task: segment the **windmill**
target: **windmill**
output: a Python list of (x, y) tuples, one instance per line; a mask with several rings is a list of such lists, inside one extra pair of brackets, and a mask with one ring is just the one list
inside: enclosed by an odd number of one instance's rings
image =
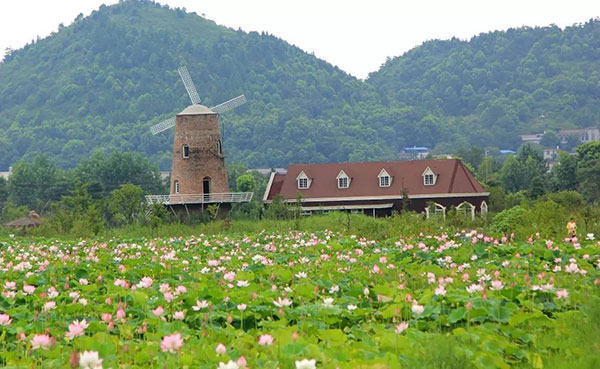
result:
[(175, 116), (153, 126), (149, 129), (155, 135), (170, 128), (175, 127), (171, 174), (170, 195), (166, 196), (156, 195), (147, 196), (148, 203), (159, 202), (169, 206), (174, 213), (176, 208), (184, 208), (189, 216), (190, 208), (200, 208), (204, 212), (204, 204), (230, 204), (234, 202), (247, 202), (251, 200), (253, 193), (230, 193), (229, 191), (219, 123), (219, 115), (246, 103), (245, 95), (241, 95), (211, 108), (201, 105), (198, 93), (187, 69), (184, 65), (178, 70), (192, 104)]
[[(177, 69), (192, 103), (192, 105), (200, 105), (200, 99), (196, 88), (186, 66), (184, 66)], [(209, 109), (216, 113), (221, 114), (248, 102), (246, 98), (243, 94)], [(153, 136), (168, 129), (175, 126), (175, 117), (172, 117), (149, 128)]]

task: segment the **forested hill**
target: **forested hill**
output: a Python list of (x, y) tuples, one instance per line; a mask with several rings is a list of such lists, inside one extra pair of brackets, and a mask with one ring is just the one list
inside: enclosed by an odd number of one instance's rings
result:
[(177, 73), (178, 66), (187, 65), (204, 105), (213, 106), (244, 92), (250, 103), (223, 115), (226, 154), (229, 162), (244, 162), (253, 167), (284, 166), (291, 162), (354, 161), (395, 158), (399, 150), (406, 145), (430, 146), (446, 152), (471, 144), (515, 149), (519, 143), (518, 134), (548, 127), (587, 126), (598, 124), (600, 53), (600, 21), (561, 30), (553, 27), (531, 29), (526, 28), (481, 35), (469, 41), (431, 41), (389, 62), (363, 82), (274, 36), (233, 30), (219, 25), (199, 15), (145, 1), (127, 0), (111, 7), (103, 6), (88, 17), (78, 17), (72, 24), (9, 54), (0, 65), (0, 170), (42, 151), (63, 167), (71, 167), (96, 149), (137, 151), (169, 170), (173, 130), (152, 137), (148, 127), (184, 109), (190, 102)]
[(452, 40), (427, 42), (399, 57), (389, 60), (378, 71), (371, 74), (368, 81), (380, 94), (386, 105), (399, 107), (410, 106), (420, 107), (443, 119), (445, 127), (455, 132), (463, 132), (463, 138), (476, 145), (514, 147), (518, 142), (517, 133), (540, 132), (546, 128), (553, 129), (597, 126), (600, 122), (600, 19), (595, 19), (584, 24), (561, 29), (555, 26), (539, 28), (521, 28), (482, 34), (468, 41)]
[(184, 109), (190, 102), (177, 71), (178, 66), (187, 65), (203, 103), (212, 107), (244, 92), (250, 103), (224, 115), (226, 153), (231, 161), (247, 160), (250, 165), (281, 165), (289, 161), (312, 161), (343, 160), (361, 145), (353, 147), (352, 143), (362, 142), (368, 129), (354, 110), (362, 105), (375, 106), (378, 97), (367, 85), (337, 68), (273, 36), (231, 30), (195, 14), (158, 5), (148, 1), (126, 1), (110, 7), (103, 6), (89, 17), (79, 18), (71, 25), (8, 56), (0, 69), (0, 171), (24, 156), (28, 157), (40, 151), (46, 152), (62, 166), (72, 166), (96, 148), (130, 150), (143, 152), (164, 168), (170, 168), (170, 161), (173, 129), (153, 137), (148, 130), (150, 126)]

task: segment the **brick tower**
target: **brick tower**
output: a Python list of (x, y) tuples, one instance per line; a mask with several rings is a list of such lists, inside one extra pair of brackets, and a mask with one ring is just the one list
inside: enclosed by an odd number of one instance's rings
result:
[(206, 195), (218, 193), (225, 193), (229, 192), (228, 184), (219, 125), (219, 115), (207, 107), (199, 104), (190, 106), (175, 116), (175, 132), (174, 137), (170, 191), (170, 195), (201, 194)]
[(216, 218), (220, 208), (224, 208), (224, 212), (231, 208), (232, 204), (252, 201), (253, 192), (243, 192), (233, 193), (229, 192), (227, 174), (225, 166), (219, 122), (219, 115), (246, 103), (244, 94), (210, 108), (200, 104), (200, 98), (186, 67), (180, 67), (178, 71), (192, 104), (175, 116), (150, 127), (150, 131), (155, 135), (175, 126), (170, 189), (170, 195), (147, 195), (146, 199), (149, 204), (159, 203), (165, 205), (175, 214), (180, 214), (184, 213), (189, 217), (191, 213), (209, 211)]

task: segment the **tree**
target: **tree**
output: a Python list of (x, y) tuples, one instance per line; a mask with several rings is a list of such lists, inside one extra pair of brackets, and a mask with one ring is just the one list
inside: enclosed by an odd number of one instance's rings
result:
[(597, 202), (600, 198), (600, 159), (588, 160), (584, 165), (580, 165), (577, 171), (577, 179), (579, 183), (579, 189), (587, 201), (592, 202)]
[(256, 182), (254, 176), (248, 173), (241, 175), (236, 179), (236, 187), (237, 191), (242, 192), (253, 192), (256, 186)]
[(93, 199), (88, 192), (86, 184), (78, 184), (71, 192), (69, 196), (63, 196), (60, 202), (52, 204), (51, 208), (54, 216), (51, 218), (51, 222), (58, 232), (69, 232), (75, 236), (86, 237), (97, 234), (104, 229), (104, 221), (99, 201)]
[(59, 199), (62, 195), (67, 193), (68, 189), (68, 185), (64, 183), (64, 175), (48, 157), (43, 154), (38, 154), (33, 159), (31, 163), (22, 160), (15, 164), (13, 171), (8, 181), (8, 187), (11, 200), (17, 205), (24, 205), (40, 213), (46, 208), (50, 201)]
[(560, 138), (555, 132), (551, 131), (547, 131), (542, 137), (541, 141), (540, 139), (540, 144), (544, 147), (550, 147), (554, 148), (560, 145), (561, 140), (560, 139)]
[(81, 183), (96, 184), (89, 187), (89, 193), (95, 197), (101, 197), (109, 195), (113, 190), (118, 189), (121, 185), (130, 183), (139, 186), (144, 193), (161, 194), (166, 192), (165, 186), (162, 182), (157, 166), (150, 164), (147, 158), (143, 157), (140, 153), (113, 151), (108, 157), (100, 151), (96, 151), (89, 159), (82, 160), (75, 169), (75, 176)]
[(574, 190), (577, 185), (577, 158), (564, 151), (559, 151), (558, 156), (558, 163), (553, 166), (551, 172), (553, 186), (555, 191)]
[(140, 186), (129, 184), (121, 185), (119, 189), (113, 191), (108, 201), (108, 209), (114, 224), (120, 226), (133, 223), (141, 215), (145, 209), (144, 203), (142, 200), (142, 190)]
[(541, 176), (537, 176), (532, 179), (532, 180), (529, 187), (528, 194), (530, 198), (535, 199), (539, 198), (540, 197), (545, 194), (546, 190), (545, 188), (544, 181)]
[(471, 146), (468, 150), (461, 147), (455, 154), (464, 160), (463, 161), (471, 165), (475, 169), (479, 168), (480, 164), (484, 160), (484, 156), (483, 149), (478, 146)]
[(8, 198), (9, 193), (8, 190), (8, 186), (7, 181), (4, 177), (0, 177), (0, 209), (2, 209)]
[(514, 155), (510, 155), (505, 161), (500, 171), (500, 178), (503, 186), (507, 191), (512, 192), (516, 192), (524, 188), (525, 178), (525, 171), (524, 167), (520, 161)]

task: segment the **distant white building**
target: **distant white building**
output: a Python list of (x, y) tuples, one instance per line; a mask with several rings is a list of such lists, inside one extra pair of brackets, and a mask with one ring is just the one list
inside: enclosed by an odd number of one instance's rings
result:
[(7, 179), (9, 178), (12, 173), (12, 166), (11, 168), (10, 166), (9, 171), (5, 172), (0, 172), (0, 177)]
[(522, 142), (527, 143), (541, 144), (540, 143), (540, 142), (544, 134), (542, 133), (537, 133), (535, 134), (531, 134), (521, 135), (521, 138)]
[(551, 161), (551, 162), (556, 160), (558, 155), (559, 148), (557, 147), (555, 148), (544, 148), (543, 151), (543, 156), (544, 160)]
[(586, 129), (567, 130), (563, 130), (559, 131), (559, 135), (562, 144), (567, 143), (567, 141), (570, 136), (574, 136), (578, 139), (581, 144), (586, 143), (594, 141), (600, 141), (600, 130), (597, 128), (584, 128)]

